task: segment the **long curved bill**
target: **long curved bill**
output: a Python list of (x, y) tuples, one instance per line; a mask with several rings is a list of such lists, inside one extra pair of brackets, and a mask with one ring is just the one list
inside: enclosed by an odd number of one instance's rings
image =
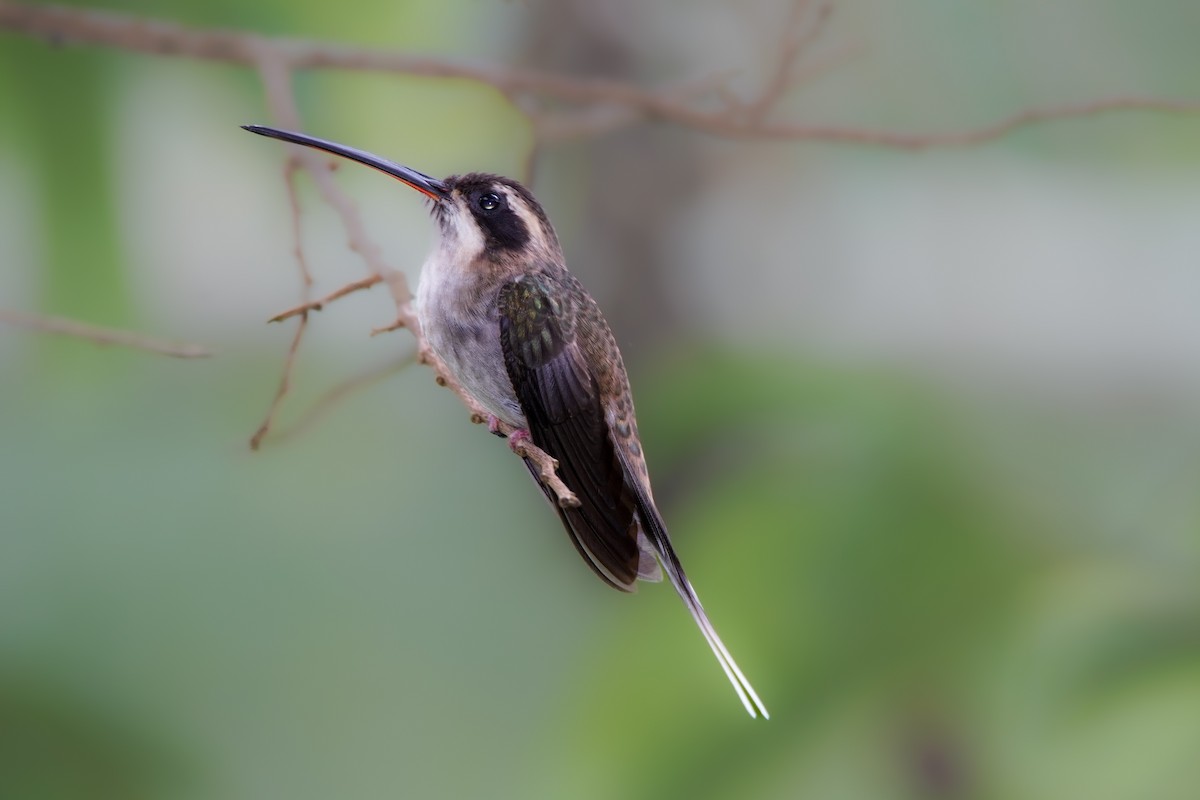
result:
[(243, 129), (260, 135), (322, 150), (363, 164), (396, 178), (435, 201), (440, 201), (448, 195), (444, 182), (402, 165), (393, 162), (362, 150), (304, 134), (260, 125), (243, 125)]

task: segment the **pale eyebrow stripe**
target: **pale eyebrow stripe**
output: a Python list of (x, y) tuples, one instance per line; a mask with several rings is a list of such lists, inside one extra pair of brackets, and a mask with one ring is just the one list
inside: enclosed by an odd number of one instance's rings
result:
[(539, 249), (546, 252), (551, 249), (541, 222), (527, 205), (522, 197), (507, 186), (501, 185), (496, 185), (496, 189), (500, 190), (507, 198), (510, 206), (526, 226), (531, 236), (537, 243)]

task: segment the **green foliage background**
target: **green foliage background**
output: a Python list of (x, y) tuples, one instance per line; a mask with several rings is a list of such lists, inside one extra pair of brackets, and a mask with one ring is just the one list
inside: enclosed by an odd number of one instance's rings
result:
[[(1050, 399), (1035, 386), (982, 390), (896, 360), (844, 357), (794, 333), (758, 339), (700, 325), (628, 352), (657, 495), (714, 621), (773, 712), (770, 723), (748, 721), (670, 589), (656, 585), (622, 598), (589, 577), (517, 463), (418, 368), (350, 399), (305, 435), (250, 455), (244, 444), (270, 397), (290, 331), (257, 324), (295, 299), (277, 150), (235, 129), (265, 116), (254, 77), (239, 69), (47, 44), (0, 33), (0, 304), (216, 343), (217, 359), (184, 363), (4, 329), (0, 352), (0, 796), (27, 798), (496, 797), (1194, 798), (1200, 785), (1200, 521), (1197, 392), (1193, 375), (1168, 391), (1083, 390)], [(925, 128), (1032, 103), (1042, 75), (1069, 99), (1119, 89), (1112, 76), (1130, 73), (1163, 94), (1195, 92), (1194, 11), (1162, 1), (1136, 13), (1080, 1), (1019, 29), (1026, 5), (925, 2), (898, 26), (885, 7), (844, 6), (845, 31), (888, 29), (871, 56), (848, 65), (843, 83), (814, 90), (813, 105), (884, 125)], [(474, 85), (323, 72), (298, 79), (308, 129), (386, 152), (419, 152), (426, 171), (519, 170), (529, 132), (494, 92)], [(187, 23), (327, 38), (504, 61), (536, 6), (502, 3), (217, 3), (177, 0), (108, 6)], [(1025, 133), (991, 149), (1017, 161), (1142, 178), (1197, 170), (1196, 120), (1122, 118)], [(368, 340), (365, 331), (388, 320), (385, 298), (352, 298), (317, 317), (287, 420), (327, 386), (408, 346), (402, 334)], [(226, 282), (178, 307), (133, 264), (150, 252), (185, 253), (209, 238), (270, 258), (236, 263), (250, 297)], [(587, 141), (549, 154), (547, 182), (568, 252), (588, 223), (578, 161)], [(919, 156), (743, 144), (720, 147), (758, 149), (783, 177), (799, 158), (826, 160), (852, 173)], [(426, 241), (418, 206), (401, 197), (365, 213), (404, 244), (397, 260), (414, 269)], [(326, 290), (360, 274), (320, 210), (308, 211)], [(1126, 72), (1068, 45), (1073, 25), (1125, 58)], [(133, 210), (190, 203), (190, 225), (165, 231)], [(196, 99), (187, 119), (156, 113), (165, 86)], [(790, 263), (780, 258), (773, 285), (740, 284), (738, 303), (784, 288)], [(231, 202), (244, 209), (245, 228), (214, 230), (215, 209)], [(345, 172), (356, 195), (377, 179)], [(178, 277), (180, 264), (154, 262), (155, 274)], [(1044, 31), (1040, 48), (1016, 32)], [(1181, 352), (1200, 354), (1185, 330)]]

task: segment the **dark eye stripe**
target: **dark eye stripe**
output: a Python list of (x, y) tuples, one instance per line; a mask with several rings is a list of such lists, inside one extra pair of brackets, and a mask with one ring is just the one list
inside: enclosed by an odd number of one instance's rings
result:
[(516, 251), (524, 247), (530, 239), (530, 234), (524, 222), (512, 207), (508, 205), (504, 196), (495, 192), (487, 192), (478, 197), (476, 205), (479, 210), (476, 215), (476, 220), (484, 232), (491, 246), (503, 250)]

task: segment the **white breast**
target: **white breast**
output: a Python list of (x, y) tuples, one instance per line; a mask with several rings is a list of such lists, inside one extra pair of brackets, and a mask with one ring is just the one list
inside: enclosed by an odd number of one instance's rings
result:
[(495, 293), (480, 297), (479, 287), (466, 266), (472, 262), (458, 259), (466, 248), (446, 247), (445, 236), (441, 245), (430, 254), (422, 269), (417, 292), (417, 311), (424, 335), (430, 346), (453, 376), (474, 399), (494, 416), (518, 428), (526, 428), (526, 422), (508, 377), (499, 340), (499, 323)]

